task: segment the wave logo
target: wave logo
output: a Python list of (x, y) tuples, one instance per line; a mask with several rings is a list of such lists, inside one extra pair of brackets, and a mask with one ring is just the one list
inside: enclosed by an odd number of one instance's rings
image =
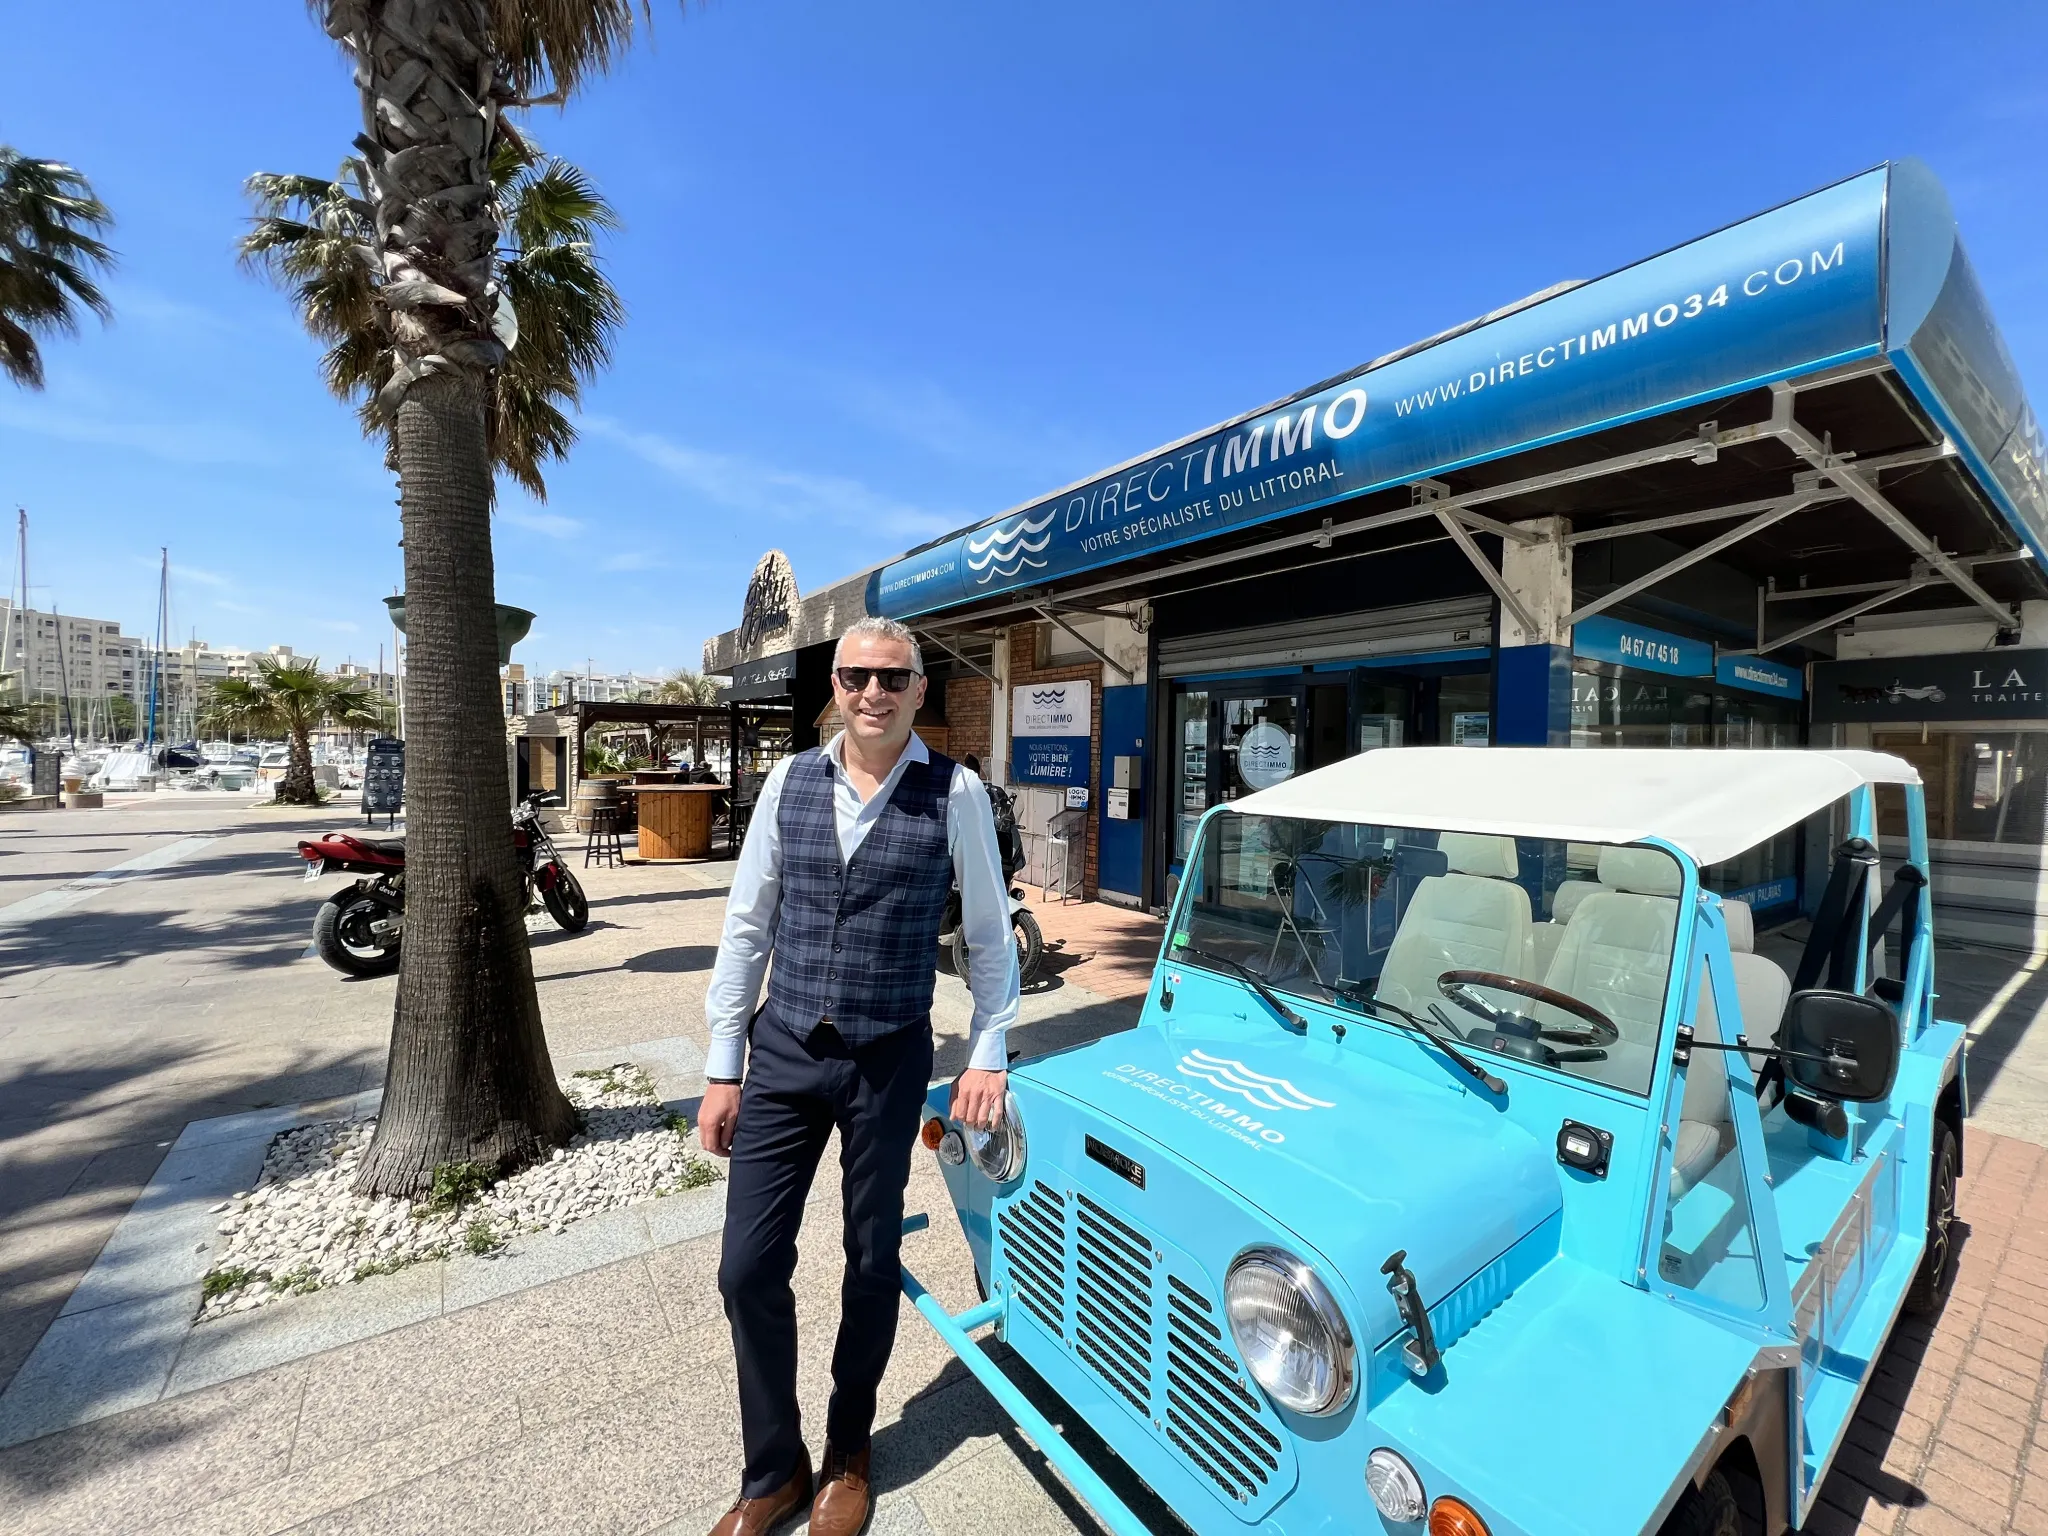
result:
[(1052, 707), (1062, 705), (1066, 702), (1066, 692), (1063, 687), (1045, 690), (1030, 690), (1030, 697), (1033, 703), (1040, 707)]
[(1043, 553), (1050, 544), (1050, 525), (1058, 511), (1054, 507), (1033, 522), (1027, 513), (1008, 523), (997, 523), (984, 534), (967, 540), (967, 567), (976, 573), (975, 585), (986, 584), (996, 577), (1013, 578), (1026, 568), (1045, 570), (1046, 562), (1032, 557)]
[(1215, 1057), (1195, 1049), (1182, 1057), (1179, 1066), (1183, 1072), (1246, 1099), (1257, 1109), (1307, 1111), (1316, 1108), (1332, 1108), (1335, 1104), (1308, 1096), (1286, 1079), (1257, 1072), (1238, 1060)]

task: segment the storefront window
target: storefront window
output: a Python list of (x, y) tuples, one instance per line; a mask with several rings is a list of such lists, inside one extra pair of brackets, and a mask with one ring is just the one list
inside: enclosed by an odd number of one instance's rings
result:
[[(1614, 668), (1598, 671), (1580, 666), (1573, 675), (1572, 744), (1576, 747), (1708, 747), (1742, 749), (1787, 748), (1800, 746), (1800, 704), (1719, 686), (1708, 680), (1675, 679)], [(1702, 885), (1718, 894), (1743, 900), (1761, 912), (1796, 902), (1799, 832), (1793, 828), (1723, 863), (1702, 870)]]
[(1459, 746), (1487, 746), (1490, 741), (1490, 677), (1482, 675), (1445, 676), (1440, 682), (1438, 706), (1439, 724), (1438, 739), (1441, 744)]
[(1177, 770), (1175, 778), (1178, 798), (1175, 861), (1184, 859), (1192, 845), (1196, 826), (1207, 807), (1209, 700), (1207, 691), (1182, 691), (1175, 698)]
[[(1989, 843), (2039, 845), (2048, 839), (2048, 815), (2044, 815), (2044, 801), (2048, 801), (2048, 731), (1929, 727), (1926, 731), (1872, 733), (1874, 749), (1902, 757), (1919, 769), (1924, 782), (1929, 837), (1940, 839)], [(1892, 795), (1879, 798), (1880, 835), (1904, 836), (1903, 797)]]

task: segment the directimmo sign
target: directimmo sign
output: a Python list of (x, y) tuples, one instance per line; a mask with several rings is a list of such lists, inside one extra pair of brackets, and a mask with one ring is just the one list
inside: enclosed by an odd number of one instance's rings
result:
[(1888, 171), (1879, 169), (1431, 346), (1174, 446), (893, 562), (869, 578), (868, 611), (902, 618), (1170, 548), (1379, 488), (1877, 349), (1881, 343), (1880, 257)]

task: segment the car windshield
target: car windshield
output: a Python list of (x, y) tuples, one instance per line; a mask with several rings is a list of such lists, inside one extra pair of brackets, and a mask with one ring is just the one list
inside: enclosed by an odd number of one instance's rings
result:
[(1658, 849), (1234, 814), (1213, 817), (1188, 876), (1169, 954), (1183, 963), (1246, 968), (1277, 990), (1367, 1013), (1404, 1011), (1465, 1045), (1640, 1094), (1648, 1092), (1673, 950), (1681, 876), (1678, 861)]

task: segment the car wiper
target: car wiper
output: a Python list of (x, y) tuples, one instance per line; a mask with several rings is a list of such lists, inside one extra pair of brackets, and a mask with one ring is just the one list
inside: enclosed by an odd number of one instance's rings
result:
[(1201, 961), (1226, 967), (1250, 984), (1266, 1004), (1279, 1016), (1286, 1027), (1298, 1033), (1306, 1032), (1307, 1020), (1290, 1009), (1258, 973), (1233, 958), (1205, 950), (1190, 944), (1177, 945), (1177, 952), (1190, 955)]
[(1415, 1032), (1431, 1042), (1462, 1070), (1493, 1093), (1504, 1095), (1508, 1089), (1505, 1081), (1487, 1071), (1463, 1052), (1447, 1035), (1453, 1027), (1442, 1019), (1445, 1033), (1441, 1033), (1420, 1017), (1389, 1001), (1357, 992), (1347, 992), (1349, 1000)]

